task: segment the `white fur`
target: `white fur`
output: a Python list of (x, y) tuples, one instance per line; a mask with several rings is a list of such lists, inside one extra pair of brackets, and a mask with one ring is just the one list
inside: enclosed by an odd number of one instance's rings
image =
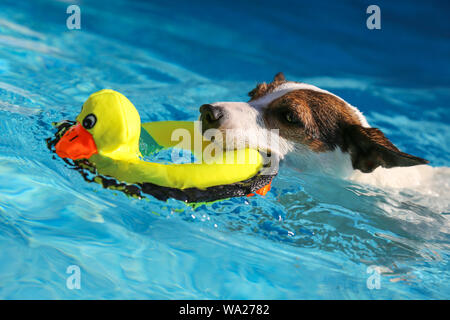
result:
[(354, 170), (348, 179), (361, 183), (375, 185), (382, 187), (389, 187), (402, 188), (406, 186), (410, 188), (416, 188), (421, 186), (424, 181), (432, 179), (435, 168), (427, 165), (417, 165), (419, 166), (407, 167), (385, 168), (379, 167), (369, 174), (363, 173), (358, 170)]

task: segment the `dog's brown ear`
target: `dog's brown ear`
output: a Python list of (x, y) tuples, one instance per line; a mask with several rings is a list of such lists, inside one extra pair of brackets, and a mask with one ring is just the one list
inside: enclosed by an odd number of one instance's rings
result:
[(261, 84), (257, 84), (257, 86), (247, 94), (250, 96), (251, 100), (256, 99), (262, 96), (266, 93), (268, 89), (268, 85), (265, 83), (259, 83)]
[(273, 83), (274, 82), (285, 82), (286, 80), (284, 75), (283, 72), (278, 72), (274, 77)]
[(351, 156), (353, 168), (358, 169), (366, 173), (371, 172), (380, 166), (385, 168), (413, 166), (428, 163), (427, 160), (402, 152), (393, 144), (385, 136), (378, 128), (366, 128), (359, 125), (349, 125), (344, 128), (343, 151), (349, 152)]
[(262, 96), (269, 92), (270, 92), (279, 85), (286, 81), (284, 74), (281, 71), (274, 76), (274, 80), (270, 83), (269, 84), (263, 83), (257, 84), (256, 88), (249, 92), (248, 94), (251, 98), (250, 101), (257, 99)]

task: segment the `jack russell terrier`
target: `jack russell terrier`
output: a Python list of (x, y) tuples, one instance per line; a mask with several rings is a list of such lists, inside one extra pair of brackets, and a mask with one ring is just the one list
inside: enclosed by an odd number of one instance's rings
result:
[[(426, 166), (419, 166), (430, 168), (412, 173), (406, 168), (400, 168), (427, 164), (427, 160), (400, 151), (379, 129), (370, 127), (366, 119), (359, 110), (334, 94), (309, 84), (287, 81), (282, 73), (278, 73), (272, 82), (259, 84), (249, 94), (250, 98), (249, 102), (217, 102), (203, 105), (199, 108), (203, 134), (209, 129), (219, 130), (225, 139), (221, 141), (228, 150), (240, 143), (272, 153), (276, 153), (280, 159), (284, 159), (302, 172), (326, 174), (358, 181), (397, 187), (419, 183), (424, 174), (428, 179), (433, 168)], [(268, 140), (268, 130), (277, 129), (279, 134), (277, 146), (273, 147)], [(396, 174), (408, 177), (401, 183), (395, 179)]]

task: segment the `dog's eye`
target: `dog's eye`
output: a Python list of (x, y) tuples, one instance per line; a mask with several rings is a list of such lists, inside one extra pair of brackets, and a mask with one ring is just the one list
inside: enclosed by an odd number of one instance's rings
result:
[(88, 114), (83, 120), (82, 125), (85, 129), (89, 129), (93, 128), (96, 123), (97, 120), (95, 115), (93, 114)]
[(290, 123), (292, 124), (296, 124), (301, 122), (300, 121), (296, 115), (292, 112), (286, 112), (285, 115), (285, 120)]

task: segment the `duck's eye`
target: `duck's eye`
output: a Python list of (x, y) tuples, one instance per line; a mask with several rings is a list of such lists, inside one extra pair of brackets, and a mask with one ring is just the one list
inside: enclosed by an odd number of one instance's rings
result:
[(82, 125), (85, 129), (89, 129), (93, 128), (96, 123), (97, 120), (95, 115), (93, 114), (88, 114), (83, 120)]

